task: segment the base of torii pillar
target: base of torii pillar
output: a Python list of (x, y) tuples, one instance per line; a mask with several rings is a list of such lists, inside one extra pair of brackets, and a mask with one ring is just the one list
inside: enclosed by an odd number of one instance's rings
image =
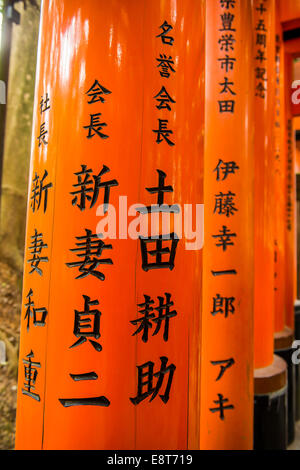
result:
[(287, 364), (281, 357), (274, 355), (272, 364), (266, 368), (255, 369), (254, 374), (254, 450), (285, 450), (287, 445), (287, 396), (288, 392), (287, 385)]
[(292, 361), (292, 357), (294, 350), (292, 347), (294, 339), (294, 332), (290, 328), (286, 327), (280, 332), (274, 334), (274, 352), (283, 359), (284, 359), (287, 365), (288, 381), (288, 444), (292, 443), (295, 437), (295, 419), (296, 399), (295, 401), (296, 393), (295, 366)]
[[(295, 367), (296, 396), (296, 421), (300, 420), (300, 364), (296, 364)], [(300, 301), (296, 299), (295, 304), (295, 340), (296, 340), (300, 341)]]

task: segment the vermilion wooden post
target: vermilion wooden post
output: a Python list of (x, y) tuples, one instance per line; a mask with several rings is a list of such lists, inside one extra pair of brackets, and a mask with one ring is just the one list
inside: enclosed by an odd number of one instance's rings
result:
[(254, 341), (255, 347), (254, 352), (255, 368), (260, 368), (270, 366), (273, 360), (274, 304), (274, 211), (269, 201), (273, 199), (274, 185), (274, 156), (273, 151), (275, 88), (275, 19), (274, 0), (261, 1), (257, 0), (254, 3), (254, 38), (255, 42), (254, 63), (255, 85), (255, 271), (255, 287), (254, 304), (255, 320)]
[[(117, 0), (108, 2), (104, 0), (45, 0), (42, 7), (35, 101), (28, 206), (19, 371), (16, 449), (183, 449), (199, 447), (201, 268), (201, 212), (198, 207), (198, 233), (194, 235), (196, 204), (202, 204), (204, 100), (204, 0)], [(152, 203), (156, 208), (163, 203), (167, 212), (172, 204), (177, 205), (184, 222), (182, 239), (174, 212), (168, 227), (159, 220), (156, 226), (158, 238), (148, 240), (142, 228)], [(114, 210), (117, 218), (117, 227), (105, 238)], [(134, 218), (140, 214), (140, 228), (134, 239), (126, 233), (139, 225)], [(189, 208), (193, 211), (193, 220), (188, 216)]]
[(274, 310), (275, 314), (274, 325), (274, 329), (275, 333), (283, 332), (285, 325), (285, 173), (286, 169), (285, 160), (285, 94), (284, 69), (284, 49), (282, 33), (282, 27), (280, 22), (279, 9), (280, 1), (276, 0), (276, 26), (275, 49), (275, 108), (274, 131), (274, 191), (276, 204), (274, 206), (275, 213), (274, 214)]
[(296, 262), (296, 234), (295, 230), (296, 206), (295, 161), (295, 139), (294, 135), (291, 108), (292, 61), (290, 54), (285, 54), (285, 119), (285, 182), (284, 186), (285, 206), (284, 228), (285, 244), (285, 327), (282, 333), (275, 333), (275, 350), (280, 356), (286, 360), (288, 367), (288, 444), (294, 440), (295, 430), (295, 366), (292, 361), (292, 357), (294, 350), (292, 347), (294, 337), (295, 317), (294, 304), (296, 297), (296, 277), (297, 273)]
[[(255, 407), (254, 412), (254, 449), (283, 449), (286, 445), (286, 365), (282, 359), (274, 355), (274, 340), (275, 314), (274, 289), (279, 281), (274, 276), (278, 269), (277, 260), (278, 252), (282, 253), (282, 244), (280, 236), (280, 229), (276, 220), (280, 212), (280, 197), (277, 210), (272, 203), (277, 190), (278, 176), (276, 172), (279, 166), (276, 155), (278, 144), (278, 135), (275, 131), (276, 116), (273, 109), (278, 110), (280, 106), (276, 101), (276, 89), (276, 76), (276, 58), (275, 25), (275, 0), (255, 0), (253, 5), (254, 17), (253, 29), (255, 46), (254, 57), (255, 92), (255, 208), (255, 264), (254, 268), (255, 278), (254, 305), (254, 363), (255, 367), (254, 378)], [(278, 306), (279, 312), (276, 316), (276, 324), (282, 322), (283, 314)]]
[(253, 437), (253, 197), (253, 116), (252, 112), (253, 94), (253, 71), (252, 62), (253, 54), (251, 20), (251, 1), (221, 2), (217, 0), (209, 0), (206, 5), (206, 106), (204, 184), (205, 222), (205, 240), (203, 257), (203, 313), (202, 317), (200, 449), (251, 449)]
[[(294, 58), (299, 57), (300, 51), (300, 43), (299, 38), (295, 38), (284, 41), (285, 61), (285, 106), (286, 110), (285, 123), (285, 161), (286, 169), (285, 192), (285, 215), (284, 219), (285, 235), (286, 264), (285, 269), (285, 288), (286, 292), (285, 305), (285, 316), (286, 330), (289, 334), (286, 342), (282, 346), (282, 355), (284, 355), (288, 363), (289, 399), (289, 442), (293, 441), (295, 428), (294, 424), (295, 420), (295, 393), (294, 370), (296, 366), (293, 363), (292, 358), (294, 350), (292, 346), (295, 333), (297, 339), (299, 334), (299, 329), (295, 330), (295, 314), (297, 319), (297, 325), (299, 325), (299, 312), (294, 304), (297, 294), (296, 238), (296, 226), (295, 221), (296, 215), (295, 152), (295, 138), (293, 130), (293, 122), (292, 109), (295, 105), (292, 106), (292, 97), (295, 91), (292, 87), (293, 78), (292, 73), (292, 63)], [(281, 20), (285, 29), (297, 29), (299, 25), (300, 13), (300, 4), (299, 0), (285, 2), (281, 0)], [(299, 405), (299, 387), (297, 384), (297, 400)], [(300, 376), (298, 370), (296, 375)]]
[(285, 216), (286, 228), (285, 233), (286, 261), (286, 325), (292, 330), (294, 330), (294, 302), (296, 297), (295, 288), (296, 264), (296, 258), (295, 243), (296, 239), (295, 232), (295, 206), (296, 196), (295, 173), (295, 143), (293, 131), (291, 108), (291, 95), (292, 73), (292, 58), (291, 54), (286, 54), (285, 59), (285, 68), (286, 98), (285, 102), (286, 116), (286, 178), (285, 182), (286, 188), (286, 211)]
[(286, 213), (287, 209), (286, 198), (286, 175), (287, 167), (286, 160), (287, 156), (286, 149), (286, 87), (288, 87), (285, 77), (285, 50), (282, 35), (278, 5), (277, 2), (276, 29), (276, 42), (275, 46), (276, 54), (276, 61), (275, 112), (274, 149), (274, 192), (276, 196), (276, 204), (274, 221), (275, 223), (275, 248), (274, 259), (275, 263), (274, 290), (274, 309), (275, 313), (274, 324), (275, 351), (285, 350), (291, 347), (293, 339), (293, 329), (290, 328), (286, 319), (286, 313), (288, 293), (286, 290), (286, 285), (287, 281), (286, 276), (287, 267), (286, 246)]

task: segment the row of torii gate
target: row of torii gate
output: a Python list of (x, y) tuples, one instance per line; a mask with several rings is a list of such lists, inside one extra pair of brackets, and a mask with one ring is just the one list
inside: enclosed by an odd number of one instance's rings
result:
[[(16, 449), (227, 449), (284, 448), (293, 440), (298, 390), (294, 376), (297, 368), (292, 359), (295, 330), (296, 268), (296, 157), (293, 92), (293, 63), (300, 53), (300, 1), (267, 0), (44, 0), (42, 4), (35, 98), (25, 254), (17, 414)], [(204, 247), (186, 250), (184, 238), (166, 240), (158, 222), (158, 237), (152, 243), (143, 236), (134, 239), (116, 236), (104, 240), (97, 237), (100, 199), (117, 207), (119, 195), (127, 195), (128, 206), (135, 204), (204, 204)]]

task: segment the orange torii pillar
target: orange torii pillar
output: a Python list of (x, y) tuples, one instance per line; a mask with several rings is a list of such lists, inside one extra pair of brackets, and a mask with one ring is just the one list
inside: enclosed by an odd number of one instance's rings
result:
[[(299, 284), (300, 280), (299, 273), (300, 249), (299, 238), (300, 226), (298, 221), (300, 220), (300, 189), (299, 185), (300, 163), (299, 136), (300, 124), (300, 113), (293, 118), (293, 130), (296, 141), (295, 152), (295, 166), (296, 188), (296, 206), (295, 210), (296, 214), (296, 224), (295, 228), (296, 236), (296, 246), (295, 248), (297, 268), (296, 274), (295, 301), (295, 323), (294, 334), (295, 340), (299, 340), (300, 336), (300, 295)], [(295, 421), (300, 420), (300, 363), (295, 364)], [(298, 343), (294, 343), (295, 346)]]
[(274, 225), (274, 139), (275, 71), (275, 0), (254, 0), (253, 7), (254, 59), (253, 63), (255, 82), (255, 150), (254, 154), (255, 164), (255, 188), (254, 192), (255, 206), (254, 212), (255, 216), (255, 260), (254, 271), (255, 275), (254, 306), (254, 391), (255, 395), (254, 418), (254, 449), (283, 449), (286, 445), (286, 425), (281, 423), (285, 421), (286, 413), (285, 403), (286, 397), (286, 364), (281, 358), (273, 355), (274, 343)]
[[(276, 216), (275, 219), (275, 280), (274, 291), (275, 311), (274, 346), (275, 352), (287, 362), (288, 370), (288, 443), (292, 443), (294, 436), (295, 406), (295, 385), (294, 366), (291, 360), (291, 356), (293, 352), (292, 346), (294, 337), (294, 325), (287, 318), (287, 310), (293, 310), (293, 303), (287, 304), (290, 295), (286, 287), (287, 275), (286, 271), (288, 260), (286, 256), (286, 244), (287, 222), (286, 212), (287, 208), (286, 201), (286, 177), (287, 167), (286, 160), (287, 156), (286, 147), (286, 103), (285, 101), (287, 92), (286, 87), (290, 88), (285, 76), (285, 50), (281, 23), (279, 13), (276, 17), (276, 90), (275, 117), (275, 132), (274, 137), (275, 147), (274, 151), (275, 161), (275, 169), (274, 180), (275, 184), (274, 193), (274, 200), (276, 200), (275, 211)], [(278, 6), (280, 2), (278, 0), (277, 7), (277, 14), (279, 11)], [(291, 277), (291, 273), (289, 273), (289, 280)]]
[[(25, 254), (17, 413), (16, 449), (199, 449), (199, 427), (201, 275), (204, 107), (204, 1), (194, 0), (44, 0), (42, 4), (34, 114)], [(146, 229), (149, 215), (154, 216), (155, 237)], [(163, 215), (169, 216), (171, 220), (160, 220)]]
[(293, 132), (292, 114), (291, 110), (292, 58), (291, 54), (285, 53), (284, 58), (284, 72), (285, 100), (284, 104), (285, 112), (284, 118), (285, 136), (284, 160), (285, 166), (285, 183), (283, 193), (285, 197), (284, 227), (285, 247), (285, 302), (284, 306), (285, 316), (285, 326), (284, 330), (281, 334), (275, 333), (275, 351), (287, 362), (288, 368), (288, 444), (294, 440), (295, 430), (295, 399), (296, 395), (295, 384), (295, 366), (292, 361), (295, 320), (295, 311), (294, 304), (296, 297), (296, 252), (295, 248), (296, 244), (295, 221), (296, 214), (295, 153), (295, 140)]
[(284, 61), (284, 50), (281, 21), (278, 14), (280, 1), (276, 0), (276, 23), (275, 46), (275, 108), (274, 131), (274, 148), (273, 152), (274, 162), (274, 201), (277, 201), (274, 205), (274, 327), (275, 337), (287, 337), (285, 325), (285, 206), (286, 202), (285, 193), (285, 104)]
[(253, 198), (253, 120), (252, 33), (249, 23), (252, 14), (250, 1), (222, 2), (218, 0), (209, 0), (206, 7), (206, 80), (205, 145), (204, 168), (205, 240), (203, 254), (203, 293), (201, 370), (200, 449), (251, 449), (253, 441)]
[[(299, 98), (299, 92), (292, 87), (293, 81), (293, 59), (300, 56), (300, 40), (298, 36), (292, 39), (286, 39), (284, 43), (285, 59), (285, 150), (286, 179), (285, 182), (285, 216), (284, 220), (285, 234), (285, 252), (286, 262), (285, 283), (286, 297), (285, 302), (286, 324), (294, 334), (297, 341), (299, 339), (300, 329), (300, 318), (299, 307), (294, 300), (297, 298), (297, 290), (296, 285), (297, 281), (296, 240), (296, 178), (295, 174), (296, 166), (296, 159), (295, 138), (293, 126), (293, 115), (292, 108), (295, 108), (295, 102), (292, 107), (293, 100)], [(284, 2), (281, 0), (281, 20), (286, 28), (285, 21), (291, 20), (289, 24), (295, 27), (300, 18), (300, 0)], [(294, 375), (292, 358), (294, 350), (286, 351), (290, 367), (289, 374), (290, 378), (290, 383), (293, 383)], [(290, 423), (294, 422), (294, 415), (292, 407), (294, 406), (294, 401), (291, 397), (289, 401), (289, 407)], [(297, 389), (296, 394), (297, 406), (299, 410), (299, 386), (295, 385)], [(296, 368), (296, 382), (299, 382), (299, 363)], [(294, 393), (294, 387), (289, 387), (290, 394)], [(293, 424), (289, 432), (292, 438), (293, 432)]]
[(291, 106), (292, 63), (292, 55), (288, 53), (285, 56), (285, 80), (286, 98), (285, 102), (286, 116), (286, 215), (286, 228), (285, 232), (286, 248), (286, 325), (292, 330), (294, 330), (294, 302), (296, 297), (295, 288), (296, 265), (295, 234), (295, 217), (296, 195), (295, 172), (295, 139), (293, 133), (293, 128)]

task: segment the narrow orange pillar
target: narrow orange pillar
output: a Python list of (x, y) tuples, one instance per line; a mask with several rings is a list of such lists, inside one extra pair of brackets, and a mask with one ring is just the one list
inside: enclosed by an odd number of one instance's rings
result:
[(274, 151), (273, 155), (274, 161), (274, 196), (273, 200), (277, 202), (274, 205), (274, 310), (275, 314), (274, 323), (274, 328), (275, 334), (283, 331), (285, 327), (285, 169), (285, 97), (284, 64), (284, 48), (282, 34), (282, 27), (280, 22), (279, 9), (279, 0), (276, 1), (276, 28), (275, 51), (275, 108), (274, 131)]
[[(42, 8), (35, 100), (29, 189), (19, 370), (16, 449), (183, 449), (199, 447), (199, 357), (201, 297), (201, 224), (204, 106), (204, 1), (200, 0), (84, 0), (44, 0)], [(154, 216), (170, 215), (170, 224), (154, 219), (157, 237), (151, 239), (145, 228), (149, 213)]]
[(295, 222), (296, 214), (296, 188), (295, 165), (295, 139), (293, 133), (293, 127), (291, 107), (292, 62), (292, 55), (288, 53), (285, 56), (285, 73), (286, 93), (285, 98), (286, 120), (286, 169), (285, 192), (286, 203), (285, 206), (285, 238), (286, 260), (285, 284), (286, 292), (286, 325), (292, 330), (294, 330), (294, 302), (296, 298), (296, 283), (295, 279), (297, 270), (296, 265), (296, 226)]
[(274, 238), (275, 242), (274, 263), (274, 311), (275, 315), (274, 320), (274, 343), (275, 351), (281, 354), (280, 351), (286, 350), (291, 348), (294, 336), (293, 329), (289, 327), (286, 318), (287, 297), (286, 284), (286, 208), (286, 154), (286, 95), (288, 84), (286, 81), (285, 72), (286, 68), (285, 61), (285, 49), (282, 34), (282, 28), (280, 20), (280, 0), (276, 1), (276, 42), (275, 46), (276, 54), (276, 62), (275, 77), (276, 81), (275, 92), (275, 106), (274, 149), (274, 192), (276, 203), (274, 216)]
[[(282, 187), (277, 188), (282, 178), (282, 173), (278, 174), (278, 167), (282, 172), (282, 162), (280, 158), (280, 129), (274, 128), (279, 120), (280, 101), (279, 86), (280, 74), (276, 67), (280, 65), (278, 61), (280, 57), (279, 42), (276, 43), (275, 0), (255, 0), (253, 5), (254, 17), (253, 27), (255, 46), (254, 62), (255, 84), (255, 189), (254, 193), (255, 205), (255, 264), (254, 268), (255, 278), (254, 303), (254, 391), (255, 395), (254, 408), (254, 449), (286, 449), (286, 412), (287, 374), (285, 361), (274, 354), (274, 337), (275, 321), (282, 326), (283, 290), (275, 291), (277, 284), (281, 290), (282, 273), (278, 280), (277, 273), (282, 267), (283, 244), (282, 239), (282, 214), (279, 222), (277, 219), (282, 209)], [(278, 204), (275, 210), (273, 202), (279, 191)], [(277, 304), (277, 313), (275, 316), (275, 295)], [(281, 308), (279, 303), (281, 298)]]
[(255, 87), (255, 267), (254, 322), (254, 358), (255, 368), (263, 368), (271, 365), (273, 361), (274, 307), (274, 209), (271, 202), (274, 196), (274, 120), (275, 84), (275, 0), (262, 1), (254, 0), (254, 26), (255, 49), (254, 57)]
[(203, 258), (203, 313), (202, 317), (200, 449), (251, 449), (253, 437), (253, 197), (253, 116), (252, 112), (253, 78), (252, 58), (253, 54), (251, 22), (251, 1), (241, 0), (224, 2), (209, 0), (206, 6), (206, 88), (205, 151), (204, 173), (205, 239)]

